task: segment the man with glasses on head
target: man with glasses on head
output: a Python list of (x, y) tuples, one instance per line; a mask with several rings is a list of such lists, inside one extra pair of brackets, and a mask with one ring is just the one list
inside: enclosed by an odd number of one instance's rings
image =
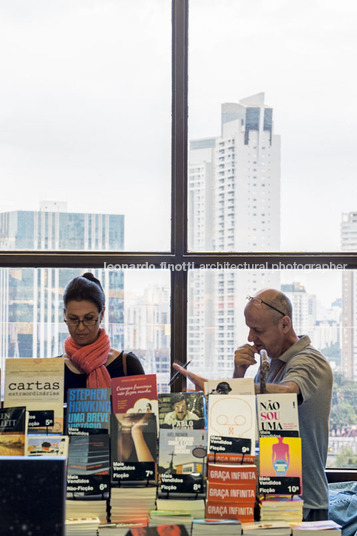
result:
[[(329, 433), (329, 417), (333, 382), (331, 368), (326, 358), (312, 346), (308, 336), (297, 337), (292, 324), (292, 307), (289, 298), (281, 292), (273, 289), (267, 289), (259, 292), (253, 297), (249, 296), (244, 312), (248, 333), (248, 342), (236, 349), (234, 359), (234, 377), (243, 378), (248, 368), (257, 363), (255, 356), (265, 349), (271, 361), (266, 377), (266, 393), (296, 393), (299, 405), (299, 420), (302, 445), (303, 496), (304, 504), (304, 520), (328, 519), (328, 487), (324, 469), (326, 464)], [(197, 387), (203, 388), (204, 379), (174, 364), (176, 369), (194, 382)], [(256, 392), (259, 393), (259, 384), (256, 382)], [(255, 380), (259, 382), (259, 371)]]

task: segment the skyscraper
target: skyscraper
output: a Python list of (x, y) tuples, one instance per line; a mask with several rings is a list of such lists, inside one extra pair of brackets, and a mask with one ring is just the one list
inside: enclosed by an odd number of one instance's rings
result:
[[(344, 271), (342, 277), (342, 368), (345, 378), (351, 380), (357, 381), (357, 285), (357, 281), (355, 272), (352, 270), (348, 271)], [(341, 233), (341, 247), (342, 251), (357, 251), (357, 212), (351, 212), (342, 214)]]
[[(3, 360), (7, 357), (49, 357), (61, 354), (63, 350), (63, 342), (68, 334), (63, 321), (63, 308), (62, 297), (65, 286), (71, 278), (81, 274), (83, 270), (49, 268), (35, 269), (2, 268), (0, 272), (0, 349), (2, 362), (0, 366), (4, 368)], [(101, 249), (122, 250), (124, 246), (124, 215), (76, 213), (68, 212), (64, 203), (42, 203), (40, 211), (16, 211), (0, 213), (0, 242), (2, 249), (51, 250), (90, 250)], [(105, 326), (111, 337), (112, 345), (119, 348), (123, 347), (123, 275), (122, 271), (110, 272), (95, 270), (97, 277), (101, 280), (107, 299)]]
[[(280, 137), (273, 134), (273, 110), (264, 104), (264, 94), (260, 93), (244, 99), (237, 103), (226, 103), (221, 106), (221, 136), (194, 140), (190, 144), (189, 195), (189, 249), (201, 251), (259, 251), (266, 252), (280, 250)], [(251, 294), (267, 286), (279, 287), (279, 272), (266, 272), (253, 266), (245, 266), (229, 271), (223, 269), (202, 271), (191, 276), (189, 294), (189, 318), (188, 351), (201, 371), (213, 372), (212, 365), (217, 362), (220, 373), (231, 373), (233, 355), (236, 344), (246, 341), (246, 330), (241, 327), (246, 294)]]

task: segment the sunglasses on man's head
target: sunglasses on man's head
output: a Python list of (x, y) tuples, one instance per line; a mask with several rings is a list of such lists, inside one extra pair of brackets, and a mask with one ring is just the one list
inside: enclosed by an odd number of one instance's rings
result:
[(274, 310), (284, 316), (286, 316), (286, 313), (283, 312), (272, 305), (270, 304), (258, 297), (247, 296), (246, 299), (249, 301), (255, 301), (259, 304), (264, 304), (270, 308)]

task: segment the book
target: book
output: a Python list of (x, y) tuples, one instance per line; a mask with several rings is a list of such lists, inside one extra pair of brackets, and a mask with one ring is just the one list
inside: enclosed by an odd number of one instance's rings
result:
[(291, 527), (288, 523), (282, 522), (256, 522), (252, 523), (242, 523), (242, 531), (243, 535), (250, 536), (290, 536), (292, 531)]
[(27, 429), (28, 419), (28, 414), (25, 407), (6, 407), (0, 409), (0, 456), (20, 456), (25, 454), (25, 449)]
[(110, 432), (111, 400), (111, 388), (70, 388), (67, 393), (67, 408), (66, 417), (67, 431), (68, 435), (87, 435), (97, 433), (104, 433), (104, 431)]
[(32, 430), (37, 433), (63, 433), (63, 411), (64, 389), (64, 358), (60, 357), (56, 358), (41, 358), (35, 359), (31, 358), (11, 359), (6, 359), (4, 405), (8, 407), (13, 407), (26, 406), (27, 411), (29, 411), (29, 427), (30, 429), (32, 417), (36, 417), (36, 413), (49, 410), (53, 411), (53, 417), (51, 421), (47, 420), (47, 426), (40, 421), (39, 426), (33, 426)]
[(145, 375), (125, 376), (117, 378), (112, 378), (111, 384), (112, 396), (113, 414), (125, 414), (132, 413), (143, 414), (149, 412), (153, 412), (157, 417), (158, 414), (157, 376), (154, 374)]
[(31, 456), (68, 456), (68, 450), (69, 440), (68, 436), (56, 435), (50, 434), (52, 435), (28, 435), (26, 445), (26, 455)]
[(162, 511), (181, 511), (190, 513), (194, 519), (199, 518), (203, 518), (205, 514), (205, 503), (204, 499), (189, 499), (187, 498), (183, 499), (181, 498), (165, 499), (158, 497), (156, 502), (157, 510)]
[(1, 506), (0, 527), (0, 534), (6, 536), (12, 533), (16, 535), (24, 534), (26, 529), (26, 534), (51, 534), (51, 536), (64, 536), (66, 459), (57, 457), (0, 456), (0, 502)]
[(190, 393), (160, 393), (158, 398), (159, 400), (159, 423), (160, 429), (164, 428), (187, 429), (206, 429), (206, 422), (205, 399), (203, 392)]
[(109, 491), (109, 471), (110, 467), (109, 450), (109, 438), (108, 434), (97, 434), (86, 436), (78, 435), (70, 436), (68, 456), (67, 493), (67, 498), (95, 495), (106, 498)]
[(241, 522), (236, 519), (232, 520), (226, 519), (195, 519), (192, 523), (192, 529), (191, 536), (240, 536), (242, 532), (241, 527)]
[(103, 524), (99, 525), (98, 530), (98, 536), (126, 536), (129, 530), (133, 528), (139, 528), (143, 527), (148, 526), (147, 520), (142, 522), (138, 521), (113, 523)]
[(249, 484), (225, 483), (220, 483), (208, 481), (207, 496), (207, 500), (219, 502), (244, 503), (250, 503), (255, 502), (256, 494), (256, 487), (254, 483)]
[(250, 395), (255, 396), (255, 391), (254, 382), (253, 378), (231, 378), (224, 380), (206, 380), (204, 383), (204, 394), (207, 396), (213, 394), (221, 394)]
[(303, 501), (301, 497), (297, 496), (266, 496), (260, 500), (260, 516), (261, 522), (283, 521), (287, 523), (301, 523), (303, 516)]
[(152, 411), (147, 413), (140, 413), (118, 414), (111, 416), (111, 462), (112, 472), (111, 476), (112, 482), (137, 481), (147, 480), (152, 481), (156, 479), (157, 439), (157, 429), (156, 416)]
[(253, 456), (255, 452), (255, 437), (256, 419), (255, 396), (249, 395), (225, 395), (225, 396), (213, 394), (209, 396), (208, 411), (208, 452), (212, 453), (241, 454)]
[(156, 485), (146, 485), (146, 483), (130, 482), (124, 482), (118, 487), (112, 487), (110, 497), (110, 521), (113, 523), (127, 523), (140, 522), (142, 526), (148, 526), (149, 512), (155, 508), (156, 494)]
[(219, 464), (214, 464), (208, 463), (208, 478), (210, 482), (222, 483), (243, 484), (255, 486), (257, 482), (257, 467), (254, 465), (241, 465)]
[(342, 526), (332, 520), (323, 520), (321, 521), (303, 522), (298, 525), (294, 526), (292, 530), (294, 536), (340, 536), (342, 533)]
[(216, 519), (238, 519), (241, 523), (254, 521), (254, 503), (248, 504), (241, 504), (226, 502), (211, 501), (209, 500), (206, 504), (206, 518), (209, 519), (211, 518)]
[(129, 531), (126, 536), (190, 536), (186, 529), (183, 525), (161, 525), (158, 527), (152, 527), (134, 528)]
[(88, 517), (70, 518), (66, 518), (65, 523), (65, 536), (74, 536), (78, 535), (93, 536), (97, 536), (99, 527), (100, 521), (99, 517)]
[(214, 451), (207, 453), (207, 461), (211, 463), (235, 464), (254, 464), (255, 460), (255, 455), (248, 455), (244, 453), (240, 454), (222, 453)]
[(171, 494), (176, 493), (193, 494), (204, 493), (204, 485), (206, 454), (206, 430), (188, 429), (160, 429), (159, 444), (159, 458), (158, 462), (159, 480), (159, 494)]
[(259, 434), (260, 437), (279, 436), (299, 437), (299, 425), (298, 410), (297, 395), (294, 393), (283, 393), (279, 394), (257, 394), (257, 418)]
[(300, 495), (302, 492), (302, 471), (301, 448), (301, 438), (297, 437), (282, 437), (264, 437), (259, 439), (260, 451), (260, 466), (258, 494), (273, 494), (284, 495), (291, 494)]

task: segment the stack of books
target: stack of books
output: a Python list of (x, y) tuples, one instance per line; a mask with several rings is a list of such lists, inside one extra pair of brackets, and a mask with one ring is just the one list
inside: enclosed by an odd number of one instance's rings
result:
[(234, 519), (243, 522), (254, 522), (254, 507), (256, 498), (257, 468), (254, 461), (256, 426), (256, 415), (253, 379), (232, 379), (220, 382), (212, 389), (210, 385), (206, 386), (208, 397), (208, 476), (206, 514), (206, 519)]
[(261, 502), (261, 511), (260, 516), (261, 522), (284, 521), (290, 524), (301, 523), (303, 516), (303, 500), (298, 496), (283, 496), (281, 497), (274, 495), (272, 496), (268, 496), (263, 500)]
[(67, 431), (69, 438), (67, 484), (67, 517), (71, 518), (94, 517), (99, 517), (101, 523), (106, 523), (108, 519), (107, 513), (110, 484), (110, 436), (111, 392), (109, 388), (83, 388), (79, 389), (69, 389), (67, 396)]
[(191, 536), (240, 536), (242, 533), (240, 520), (213, 519), (195, 519), (192, 524), (192, 529)]
[(195, 517), (202, 517), (202, 512), (204, 508), (207, 430), (206, 425), (205, 399), (202, 392), (194, 393), (175, 393), (159, 395), (159, 449), (158, 470), (159, 474), (158, 485), (158, 510), (173, 511), (188, 511)]
[(81, 536), (79, 535), (88, 536), (97, 536), (100, 521), (98, 517), (91, 517), (87, 518), (67, 518), (65, 521), (65, 536)]
[(148, 520), (150, 510), (155, 508), (156, 492), (158, 417), (157, 382), (156, 375), (145, 375), (127, 376), (112, 379), (112, 402), (113, 406), (111, 420), (111, 474), (110, 519), (111, 523), (119, 523), (130, 522), (134, 520)]
[(150, 513), (149, 522), (149, 526), (170, 525), (183, 525), (186, 529), (189, 534), (191, 533), (192, 522), (194, 518), (191, 512), (181, 510), (177, 511), (163, 510), (152, 510)]
[(296, 526), (293, 526), (293, 536), (341, 536), (342, 532), (342, 527), (338, 524), (332, 520), (322, 520), (324, 521), (304, 522)]
[(288, 523), (282, 522), (255, 522), (255, 523), (242, 524), (242, 530), (243, 536), (290, 536), (292, 531), (291, 527)]

